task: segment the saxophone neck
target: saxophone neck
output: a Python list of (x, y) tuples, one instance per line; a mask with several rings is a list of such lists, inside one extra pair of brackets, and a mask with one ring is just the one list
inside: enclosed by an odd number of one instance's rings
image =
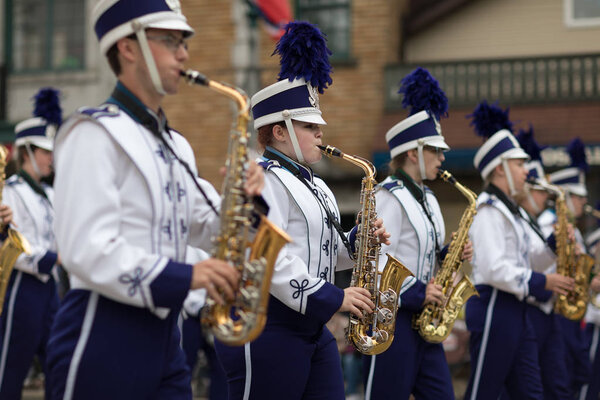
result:
[(187, 83), (191, 85), (199, 85), (206, 86), (215, 91), (228, 97), (235, 102), (239, 113), (249, 117), (250, 101), (246, 93), (241, 89), (225, 83), (212, 80), (199, 72), (190, 69), (185, 71), (180, 71), (180, 75), (184, 78)]
[(477, 198), (477, 195), (472, 191), (457, 181), (447, 170), (439, 169), (438, 173), (438, 177), (444, 181), (450, 183), (462, 194), (466, 197), (469, 202), (470, 206), (475, 206)]
[(369, 182), (373, 182), (375, 180), (376, 170), (373, 164), (369, 161), (361, 157), (357, 156), (349, 155), (343, 152), (339, 149), (335, 147), (328, 145), (324, 146), (318, 145), (319, 149), (327, 156), (334, 157), (338, 157), (343, 159), (363, 169), (366, 178)]

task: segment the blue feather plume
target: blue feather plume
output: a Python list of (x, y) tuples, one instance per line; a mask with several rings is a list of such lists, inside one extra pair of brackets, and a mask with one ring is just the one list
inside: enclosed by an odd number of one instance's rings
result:
[(508, 116), (509, 112), (509, 107), (503, 110), (498, 106), (498, 102), (489, 105), (486, 100), (483, 100), (475, 109), (472, 114), (467, 115), (466, 118), (473, 118), (469, 126), (474, 126), (476, 134), (487, 139), (500, 130), (505, 129), (509, 130), (512, 134), (512, 129), (513, 125)]
[(59, 98), (60, 92), (57, 90), (50, 87), (40, 89), (34, 97), (35, 101), (35, 106), (33, 114), (34, 116), (43, 118), (50, 124), (60, 125), (62, 122), (62, 111)]
[(567, 151), (570, 156), (571, 160), (571, 166), (579, 168), (585, 172), (589, 172), (589, 164), (588, 166), (585, 150), (585, 145), (578, 136), (570, 142), (567, 147)]
[(517, 139), (521, 148), (529, 155), (532, 161), (537, 160), (541, 162), (541, 151), (547, 146), (540, 146), (535, 139), (534, 136), (533, 126), (530, 123), (529, 130), (525, 130), (521, 129), (517, 135)]
[(410, 108), (410, 115), (413, 115), (421, 111), (426, 110), (439, 121), (442, 116), (447, 118), (448, 114), (448, 100), (445, 94), (439, 85), (438, 81), (425, 69), (421, 67), (417, 67), (416, 69), (402, 79), (398, 93), (404, 95), (402, 102), (404, 108)]
[(284, 27), (285, 32), (277, 44), (275, 50), (272, 55), (276, 54), (280, 54), (280, 65), (279, 80), (288, 79), (292, 81), (297, 78), (303, 78), (319, 91), (322, 94), (327, 87), (332, 84), (332, 79), (330, 75), (332, 68), (329, 62), (329, 56), (333, 53), (327, 48), (325, 35), (315, 26), (307, 22), (290, 22)]

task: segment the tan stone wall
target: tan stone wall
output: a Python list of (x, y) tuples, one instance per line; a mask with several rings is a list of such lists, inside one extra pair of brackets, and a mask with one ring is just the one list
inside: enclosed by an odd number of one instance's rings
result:
[(564, 21), (563, 0), (477, 0), (465, 6), (412, 37), (407, 41), (405, 49), (406, 62), (413, 62), (495, 58), (518, 56), (527, 57), (538, 55), (558, 55), (600, 52), (600, 42), (598, 38), (600, 27), (582, 28), (568, 28)]

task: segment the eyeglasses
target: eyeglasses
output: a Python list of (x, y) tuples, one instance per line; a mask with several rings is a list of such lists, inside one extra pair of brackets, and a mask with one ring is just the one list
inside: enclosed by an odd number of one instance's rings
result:
[(187, 40), (183, 38), (177, 37), (173, 35), (166, 34), (164, 35), (147, 35), (147, 39), (153, 41), (161, 42), (165, 47), (174, 53), (178, 51), (180, 47), (183, 47), (187, 52), (188, 48)]
[(436, 153), (436, 157), (438, 157), (438, 158), (442, 156), (444, 152), (444, 149), (439, 147), (425, 146), (424, 145), (424, 150), (427, 150)]

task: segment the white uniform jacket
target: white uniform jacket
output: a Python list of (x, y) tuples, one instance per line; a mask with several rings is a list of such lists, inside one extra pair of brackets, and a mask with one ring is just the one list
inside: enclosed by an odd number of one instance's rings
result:
[[(530, 225), (525, 223), (525, 227), (531, 240), (530, 263), (533, 271), (538, 272), (545, 275), (556, 272), (556, 255), (550, 247), (545, 239), (553, 233), (552, 229), (547, 235), (538, 225), (537, 227), (537, 231)], [(528, 303), (538, 306), (544, 313), (549, 314), (552, 312), (554, 304), (554, 299), (552, 298), (544, 302), (541, 302), (530, 295), (527, 299)], [(531, 216), (528, 213), (526, 216), (536, 227), (537, 221), (534, 222)]]
[(339, 308), (343, 299), (343, 291), (334, 285), (334, 274), (336, 267), (349, 268), (352, 264), (347, 251), (333, 225), (329, 223), (324, 207), (328, 207), (332, 215), (339, 221), (340, 217), (339, 211), (334, 195), (321, 178), (313, 174), (312, 170), (295, 162), (276, 150), (268, 147), (268, 151), (289, 163), (289, 167), (301, 172), (310, 189), (277, 161), (264, 157), (256, 160), (265, 170), (265, 186), (262, 193), (264, 198), (270, 206), (268, 218), (291, 236), (293, 241), (285, 245), (278, 255), (269, 293), (293, 310), (319, 321), (324, 325)]
[[(421, 205), (411, 193), (403, 180), (391, 175), (383, 181), (379, 186), (375, 196), (377, 213), (378, 217), (383, 219), (387, 231), (390, 235), (391, 245), (382, 244), (378, 267), (382, 272), (387, 260), (386, 252), (395, 257), (405, 265), (415, 276), (409, 278), (404, 281), (399, 299), (399, 306), (414, 311), (419, 311), (424, 300), (426, 285), (434, 275), (438, 259), (437, 251), (441, 250), (445, 237), (445, 227), (440, 207), (434, 194), (427, 186), (423, 187), (425, 203), (431, 217), (432, 223)], [(436, 241), (439, 246), (436, 250)]]
[(44, 183), (36, 186), (44, 192), (46, 196), (36, 192), (23, 176), (15, 174), (8, 179), (3, 191), (3, 202), (13, 209), (13, 218), (18, 230), (27, 240), (31, 246), (31, 255), (22, 253), (15, 262), (15, 269), (34, 275), (43, 282), (47, 282), (57, 259), (56, 244), (53, 228), (54, 220), (54, 211), (52, 206), (53, 198), (53, 189)]
[(479, 195), (477, 201), (477, 213), (474, 218), (469, 234), (471, 240), (473, 244), (473, 284), (478, 285), (488, 285), (516, 296), (519, 300), (523, 300), (530, 294), (542, 301), (548, 300), (548, 292), (544, 289), (545, 283), (545, 276), (532, 270), (530, 260), (537, 258), (542, 253), (546, 253), (546, 249), (532, 247), (532, 240), (525, 212), (513, 203), (498, 189), (494, 187), (495, 190), (488, 189)]
[[(57, 242), (65, 269), (69, 272), (73, 289), (87, 289), (128, 305), (148, 308), (161, 318), (165, 318), (171, 309), (180, 308), (189, 290), (192, 268), (185, 261), (186, 245), (208, 249), (219, 228), (219, 219), (194, 184), (191, 177), (157, 137), (121, 107), (111, 104), (98, 109), (81, 109), (61, 127), (55, 143)], [(196, 175), (195, 160), (190, 144), (178, 132), (168, 129), (165, 124), (160, 131), (179, 158), (187, 162)], [(212, 203), (218, 208), (220, 201), (218, 194), (208, 182), (197, 178)]]

